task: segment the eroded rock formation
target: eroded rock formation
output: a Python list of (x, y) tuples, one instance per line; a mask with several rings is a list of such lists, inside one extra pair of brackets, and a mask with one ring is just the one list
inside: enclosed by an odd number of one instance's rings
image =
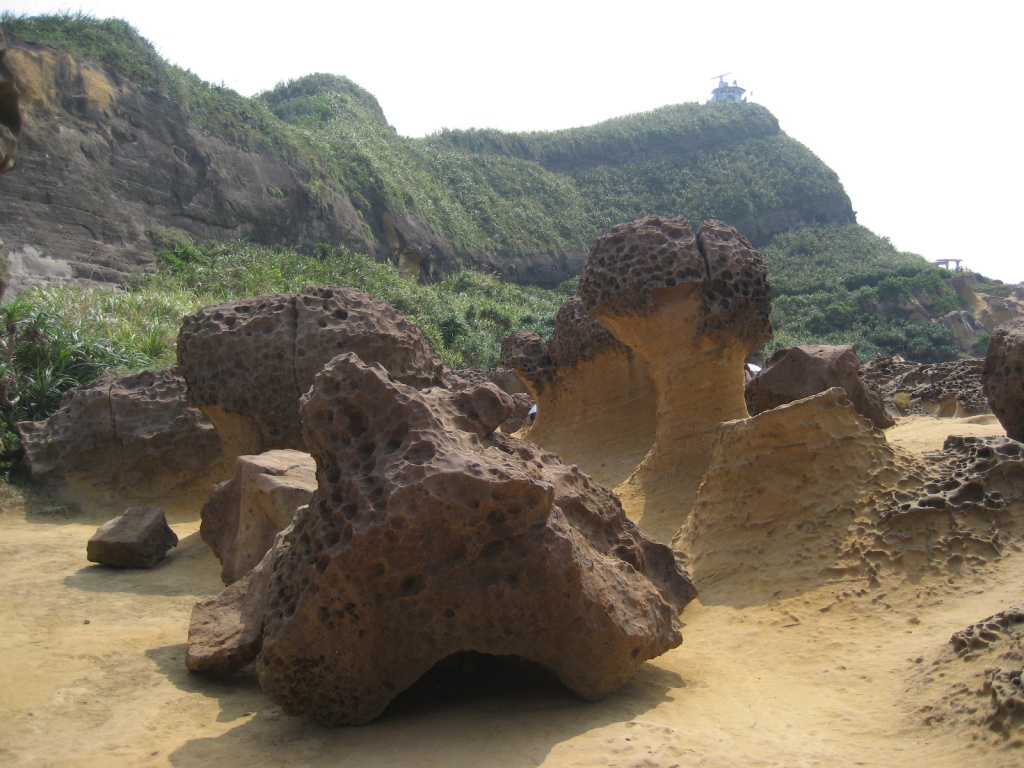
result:
[[(237, 635), (241, 646), (263, 631), (257, 668), (264, 691), (290, 713), (303, 714), (330, 725), (363, 723), (377, 716), (391, 699), (448, 655), (467, 650), (520, 657), (544, 665), (581, 697), (596, 700), (629, 679), (639, 664), (680, 643), (676, 616), (696, 593), (669, 548), (649, 540), (627, 519), (613, 494), (534, 444), (492, 432), (510, 412), (509, 397), (490, 384), (453, 391), (436, 388), (421, 391), (397, 382), (384, 370), (344, 353), (326, 367), (302, 402), (306, 439), (317, 462), (318, 491), (267, 556), (270, 572), (262, 630), (242, 619), (264, 600), (257, 572), (255, 589), (195, 616), (205, 628), (227, 627), (220, 639), (196, 632), (231, 667), (251, 658), (229, 640)], [(217, 620), (218, 611), (237, 618)]]
[(657, 424), (653, 448), (628, 482), (633, 488), (620, 490), (630, 515), (641, 519), (645, 530), (663, 540), (669, 540), (684, 520), (707, 465), (712, 436), (719, 422), (747, 417), (743, 386), (743, 364), (748, 354), (771, 338), (770, 310), (772, 294), (765, 261), (736, 230), (718, 221), (704, 222), (695, 236), (685, 220), (651, 217), (615, 227), (599, 238), (593, 247), (579, 282), (579, 293), (589, 314), (599, 319), (617, 339), (646, 361), (657, 395)]
[(102, 381), (67, 393), (59, 409), (44, 421), (18, 423), (27, 465), (34, 480), (57, 488), (63, 497), (87, 507), (112, 501), (141, 505), (158, 503), (170, 510), (201, 504), (211, 486), (228, 475), (230, 464), (224, 460), (221, 442), (214, 427), (199, 411), (187, 404), (184, 381), (176, 369), (154, 373), (145, 372)]
[(745, 386), (745, 395), (748, 411), (752, 416), (783, 404), (807, 397), (834, 387), (842, 387), (858, 413), (867, 418), (879, 429), (891, 427), (895, 422), (886, 411), (880, 394), (860, 376), (860, 363), (853, 346), (806, 345), (779, 348), (767, 362), (765, 369)]
[[(857, 502), (873, 492), (882, 492), (914, 470), (914, 460), (891, 446), (870, 421), (858, 414), (842, 388), (835, 388), (767, 411), (750, 418), (722, 423), (717, 429), (710, 452), (708, 469), (690, 514), (673, 543), (689, 555), (695, 579), (702, 588), (721, 582), (751, 600), (786, 591), (795, 583), (803, 589), (827, 579), (849, 534)], [(791, 557), (795, 550), (803, 553), (795, 562)], [(806, 546), (795, 545), (794, 541), (806, 540)]]
[(929, 364), (912, 363), (897, 357), (877, 356), (866, 363), (862, 374), (865, 380), (880, 392), (888, 410), (897, 415), (927, 414), (942, 418), (953, 418), (988, 413), (990, 409), (982, 389), (981, 377), (983, 360), (971, 359)]
[(276, 535), (290, 524), (296, 509), (309, 501), (317, 486), (315, 476), (315, 462), (308, 453), (284, 449), (248, 456), (239, 456), (235, 461), (235, 477), (216, 485), (202, 510), (200, 533), (222, 564), (221, 577), (225, 584), (231, 584), (246, 574), (260, 562), (272, 544)]
[(538, 407), (537, 416), (526, 437), (571, 462), (606, 486), (614, 487), (626, 479), (644, 457), (654, 441), (656, 395), (645, 361), (622, 344), (597, 320), (588, 314), (579, 298), (573, 296), (564, 303), (557, 314), (554, 332), (547, 345), (536, 334), (518, 333), (505, 338), (502, 343), (502, 364), (514, 370), (527, 385)]
[(443, 366), (416, 327), (390, 305), (354, 288), (309, 287), (296, 294), (271, 294), (205, 308), (185, 319), (178, 340), (178, 361), (188, 385), (189, 397), (217, 427), (229, 456), (256, 454), (275, 449), (305, 450), (299, 416), (299, 400), (322, 367), (336, 355), (350, 350), (369, 362), (381, 362), (396, 379), (417, 387), (439, 385), (444, 379)]
[(1015, 440), (1024, 441), (1024, 317), (1002, 325), (992, 333), (982, 372), (982, 386), (993, 413), (999, 420), (1009, 437)]

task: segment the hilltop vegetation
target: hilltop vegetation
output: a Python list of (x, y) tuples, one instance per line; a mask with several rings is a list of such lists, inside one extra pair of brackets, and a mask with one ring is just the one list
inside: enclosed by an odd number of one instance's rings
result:
[[(933, 322), (909, 322), (917, 306), (936, 316), (960, 307), (958, 297), (942, 280), (949, 275), (855, 224), (850, 203), (835, 173), (798, 142), (783, 134), (769, 110), (754, 104), (676, 105), (570, 130), (513, 134), (494, 130), (443, 131), (419, 140), (400, 136), (388, 122), (375, 97), (345, 77), (313, 73), (249, 99), (167, 63), (129, 24), (115, 19), (98, 20), (79, 13), (21, 18), (4, 12), (0, 19), (8, 33), (69, 51), (176, 103), (205, 132), (243, 150), (301, 162), (311, 171), (307, 189), (315, 202), (333, 191), (349, 198), (361, 216), (385, 209), (416, 218), (460, 247), (485, 249), (512, 263), (523, 254), (587, 249), (595, 237), (614, 224), (646, 215), (684, 216), (694, 223), (715, 217), (760, 235), (775, 287), (775, 346), (799, 343), (854, 343), (863, 358), (881, 350), (924, 362), (958, 357), (952, 331)], [(390, 266), (336, 244), (322, 245), (313, 255), (243, 243), (198, 243), (169, 230), (153, 236), (161, 245), (158, 274), (131, 279), (120, 292), (56, 288), (28, 293), (4, 306), (6, 358), (0, 371), (4, 425), (20, 419), (38, 418), (51, 411), (68, 388), (94, 380), (99, 374), (171, 365), (180, 317), (204, 305), (271, 291), (294, 291), (308, 284), (353, 285), (393, 304), (418, 324), (446, 364), (494, 368), (502, 336), (522, 329), (549, 337), (555, 313), (572, 284), (553, 291), (511, 285), (487, 276), (462, 271), (433, 286), (411, 283)], [(764, 225), (783, 219), (781, 232)]]

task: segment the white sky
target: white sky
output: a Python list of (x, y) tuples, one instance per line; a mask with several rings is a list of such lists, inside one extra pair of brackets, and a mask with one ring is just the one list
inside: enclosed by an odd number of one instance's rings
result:
[(530, 0), (507, 3), (455, 0), (369, 2), (174, 0), (88, 0), (63, 4), (49, 0), (6, 0), (3, 9), (30, 14), (68, 10), (127, 20), (171, 62), (248, 96), (305, 73), (328, 72), (347, 76), (377, 97), (390, 123), (403, 135), (421, 136), (443, 128), (489, 127), (512, 131), (564, 129), (685, 101), (706, 101), (718, 75), (726, 72), (776, 116), (785, 132), (806, 145), (839, 174), (861, 223), (904, 249), (932, 258), (963, 258), (967, 267), (1004, 281), (1024, 282), (1024, 255), (1016, 237), (1024, 164), (1016, 94), (1024, 3), (982, 0), (973, 3), (863, 0), (858, 3), (714, 0), (700, 4), (643, 0), (607, 5)]

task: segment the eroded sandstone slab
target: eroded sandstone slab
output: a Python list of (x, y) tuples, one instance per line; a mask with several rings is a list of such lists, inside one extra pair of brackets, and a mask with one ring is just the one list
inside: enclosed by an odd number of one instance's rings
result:
[(215, 486), (202, 510), (200, 534), (222, 563), (221, 577), (225, 584), (231, 584), (243, 576), (259, 563), (270, 548), (277, 534), (290, 524), (296, 509), (309, 501), (317, 486), (315, 475), (315, 462), (309, 454), (288, 449), (281, 449), (257, 455), (241, 456), (236, 459), (234, 477)]
[(91, 562), (118, 567), (149, 569), (165, 558), (167, 551), (178, 544), (178, 536), (168, 527), (164, 509), (135, 507), (126, 510), (124, 514), (109, 521), (99, 528), (87, 543), (87, 559)]

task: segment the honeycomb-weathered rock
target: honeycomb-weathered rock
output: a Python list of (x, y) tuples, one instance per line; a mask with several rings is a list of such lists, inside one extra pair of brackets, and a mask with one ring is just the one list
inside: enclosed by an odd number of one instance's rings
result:
[(657, 394), (657, 427), (651, 450), (629, 481), (630, 489), (620, 489), (629, 513), (640, 520), (646, 531), (665, 541), (672, 537), (687, 514), (707, 464), (708, 451), (715, 428), (720, 422), (748, 416), (743, 394), (744, 374), (743, 365), (748, 355), (769, 340), (772, 290), (767, 280), (767, 263), (736, 230), (716, 220), (703, 223), (695, 237), (685, 220), (651, 217), (615, 227), (595, 242), (579, 282), (579, 293), (588, 312), (602, 322), (620, 342), (645, 360)]
[(680, 643), (677, 615), (696, 592), (669, 549), (644, 537), (625, 517), (613, 494), (529, 442), (492, 433), (509, 414), (510, 399), (492, 384), (456, 391), (437, 388), (420, 391), (396, 382), (379, 366), (369, 366), (347, 353), (328, 364), (302, 402), (306, 438), (317, 461), (318, 491), (275, 545), (258, 672), (264, 691), (287, 710), (331, 725), (365, 723), (439, 661), (461, 651), (515, 656), (544, 665), (582, 698), (597, 699), (629, 680), (639, 664)]
[(960, 417), (988, 413), (990, 409), (982, 389), (981, 377), (983, 360), (969, 359), (930, 364), (920, 364), (909, 362), (897, 357), (877, 356), (867, 362), (862, 370), (862, 377), (880, 392), (888, 409), (898, 415), (927, 414), (939, 417)]
[(258, 564), (269, 549), (277, 533), (289, 525), (296, 509), (309, 501), (317, 486), (315, 476), (315, 462), (309, 454), (288, 449), (281, 449), (253, 456), (241, 456), (236, 459), (234, 477), (217, 485), (202, 510), (200, 534), (222, 563), (221, 577), (225, 584), (230, 584), (242, 577)]
[(992, 412), (999, 420), (1010, 438), (1024, 442), (1024, 318), (1019, 318), (997, 328), (991, 335), (982, 373), (982, 382), (984, 393), (991, 407)]
[(297, 294), (271, 294), (205, 308), (185, 319), (178, 340), (178, 360), (188, 385), (190, 399), (209, 417), (220, 433), (230, 456), (256, 454), (281, 447), (304, 451), (298, 409), (299, 398), (309, 387), (315, 375), (332, 357), (350, 350), (368, 361), (381, 363), (399, 380), (417, 387), (441, 384), (444, 368), (416, 327), (390, 305), (353, 288), (308, 287)]
[(15, 78), (6, 62), (6, 44), (1, 30), (0, 33), (0, 174), (8, 172), (15, 167), (17, 158), (17, 140), (23, 124), (20, 110), (20, 95), (15, 83)]
[(879, 429), (891, 427), (895, 422), (886, 412), (880, 394), (860, 376), (860, 363), (853, 346), (806, 345), (779, 348), (768, 361), (764, 370), (746, 385), (745, 394), (748, 411), (754, 415), (786, 403), (807, 397), (834, 387), (842, 387), (858, 413), (867, 418)]
[(1005, 610), (988, 617), (951, 635), (950, 642), (959, 656), (989, 646), (994, 642), (1009, 628), (1014, 625), (1024, 623), (1024, 603), (1018, 603)]
[(617, 340), (600, 321), (589, 315), (578, 296), (564, 302), (556, 316), (555, 328), (547, 346), (535, 335), (516, 335), (503, 340), (503, 363), (514, 369), (527, 384), (538, 408), (536, 419), (527, 436), (531, 440), (576, 465), (603, 484), (613, 487), (625, 480), (646, 454), (654, 440), (655, 420), (655, 391), (645, 362)]
[(113, 500), (139, 505), (159, 501), (163, 506), (192, 503), (192, 495), (205, 497), (212, 485), (226, 476), (229, 465), (224, 461), (221, 442), (212, 424), (187, 402), (185, 383), (176, 369), (159, 372), (145, 372), (102, 381), (67, 393), (59, 409), (44, 421), (18, 424), (29, 470), (35, 481), (56, 487), (63, 496), (86, 506)]
[(146, 508), (136, 507), (127, 509), (123, 515), (109, 521), (99, 528), (87, 543), (87, 559), (91, 562), (125, 568), (151, 568), (166, 557), (167, 551), (178, 544), (178, 537), (167, 524), (164, 510), (157, 508)]

